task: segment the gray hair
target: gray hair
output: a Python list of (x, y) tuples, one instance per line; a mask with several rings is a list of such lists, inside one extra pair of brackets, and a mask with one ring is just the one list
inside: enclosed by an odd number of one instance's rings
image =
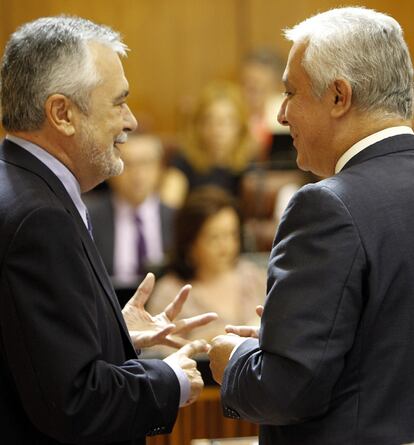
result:
[(349, 81), (352, 87), (354, 104), (361, 110), (376, 113), (380, 112), (382, 117), (394, 117), (411, 119), (413, 98), (413, 67), (400, 24), (391, 17), (373, 10), (357, 7), (346, 7), (331, 10), (314, 16), (283, 32), (285, 36), (290, 41), (307, 44), (302, 63), (311, 80), (314, 94), (320, 98), (329, 86), (337, 79), (341, 78)]
[(64, 16), (42, 18), (23, 25), (13, 34), (7, 43), (1, 66), (1, 92), (2, 124), (7, 131), (32, 131), (41, 128), (45, 118), (44, 105), (49, 96), (56, 93), (63, 94), (72, 100), (85, 115), (88, 110), (90, 92), (100, 81), (88, 45), (92, 41), (108, 46), (121, 56), (125, 56), (127, 48), (120, 38), (119, 34), (106, 26), (96, 24), (83, 18)]

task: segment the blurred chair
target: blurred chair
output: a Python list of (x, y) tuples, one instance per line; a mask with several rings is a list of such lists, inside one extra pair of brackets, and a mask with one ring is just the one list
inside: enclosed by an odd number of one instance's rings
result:
[(263, 168), (256, 168), (245, 175), (242, 182), (241, 202), (242, 212), (244, 220), (244, 246), (246, 251), (252, 252), (257, 251), (262, 252), (270, 250), (281, 217), (290, 199), (297, 190), (306, 183), (311, 182), (309, 175), (297, 169), (291, 170), (270, 170)]

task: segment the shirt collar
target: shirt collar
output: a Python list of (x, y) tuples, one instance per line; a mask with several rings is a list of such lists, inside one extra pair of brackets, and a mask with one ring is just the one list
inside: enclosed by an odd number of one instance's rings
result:
[(372, 134), (366, 137), (355, 144), (348, 149), (339, 159), (336, 164), (335, 170), (335, 174), (340, 172), (343, 168), (349, 161), (352, 158), (360, 152), (370, 146), (384, 139), (394, 136), (404, 134), (414, 134), (413, 129), (408, 126), (398, 126), (394, 127), (390, 127)]
[(81, 193), (80, 186), (77, 180), (67, 167), (56, 158), (39, 146), (31, 142), (13, 135), (6, 135), (6, 139), (10, 140), (32, 154), (34, 156), (41, 162), (47, 166), (58, 178), (62, 183), (77, 209), (87, 228), (88, 226), (86, 212), (86, 207), (81, 198)]
[(134, 214), (141, 217), (145, 214), (152, 211), (153, 209), (157, 209), (159, 204), (159, 199), (156, 194), (152, 194), (147, 197), (141, 204), (134, 208), (124, 199), (114, 193), (113, 196), (113, 204), (117, 209), (117, 211), (122, 213), (123, 215), (130, 214), (130, 215)]

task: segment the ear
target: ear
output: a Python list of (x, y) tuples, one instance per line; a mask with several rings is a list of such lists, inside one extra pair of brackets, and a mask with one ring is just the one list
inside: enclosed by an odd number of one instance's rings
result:
[(45, 105), (45, 110), (46, 118), (51, 126), (61, 133), (66, 136), (71, 136), (75, 133), (75, 129), (73, 120), (74, 104), (69, 98), (61, 94), (53, 94), (47, 98)]
[(348, 112), (351, 107), (352, 103), (352, 89), (351, 85), (348, 80), (342, 79), (336, 79), (331, 88), (332, 99), (332, 103), (331, 116), (335, 118), (339, 118), (343, 116)]

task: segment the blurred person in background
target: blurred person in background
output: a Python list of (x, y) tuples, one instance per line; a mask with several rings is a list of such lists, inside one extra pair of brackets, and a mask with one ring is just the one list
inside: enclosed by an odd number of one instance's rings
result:
[(163, 202), (172, 207), (181, 207), (188, 193), (198, 187), (205, 185), (217, 185), (237, 197), (240, 191), (240, 180), (247, 169), (254, 153), (253, 142), (249, 135), (246, 110), (244, 100), (238, 87), (231, 83), (222, 81), (209, 84), (202, 90), (193, 114), (184, 135), (182, 150), (171, 159), (170, 165), (164, 175), (160, 192)]
[(270, 160), (273, 141), (276, 134), (281, 134), (288, 135), (289, 133), (285, 127), (279, 124), (277, 120), (277, 112), (283, 100), (284, 87), (282, 82), (282, 78), (285, 62), (276, 52), (268, 48), (256, 48), (247, 54), (244, 60), (241, 72), (241, 84), (247, 106), (249, 131), (254, 140), (257, 151), (255, 159), (259, 161), (266, 161)]
[[(186, 283), (190, 283), (192, 287), (191, 296), (183, 309), (182, 315), (186, 318), (206, 310), (215, 311), (219, 316), (218, 320), (196, 330), (198, 338), (210, 339), (222, 332), (226, 324), (235, 320), (242, 324), (249, 322), (258, 323), (259, 319), (253, 314), (257, 305), (263, 304), (266, 284), (266, 271), (251, 261), (240, 256), (241, 232), (240, 219), (234, 199), (226, 191), (214, 186), (204, 186), (192, 192), (176, 216), (175, 231), (169, 272), (158, 281), (149, 304), (150, 311), (156, 311), (165, 306), (171, 293), (175, 293)], [(191, 339), (195, 336), (190, 332), (187, 338)]]
[(94, 229), (93, 236), (108, 271), (116, 287), (134, 287), (147, 271), (157, 272), (164, 265), (165, 255), (171, 244), (174, 210), (160, 202), (158, 190), (160, 177), (163, 169), (163, 148), (161, 140), (153, 135), (132, 133), (123, 147), (122, 155), (124, 163), (124, 170), (122, 174), (108, 179), (109, 191), (90, 194), (85, 197)]

